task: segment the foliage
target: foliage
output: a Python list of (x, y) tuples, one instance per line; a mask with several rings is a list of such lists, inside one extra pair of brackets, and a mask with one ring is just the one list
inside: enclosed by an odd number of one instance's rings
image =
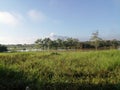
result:
[(0, 90), (25, 90), (25, 87), (28, 86), (33, 90), (109, 90), (120, 90), (120, 51), (115, 50), (111, 50), (109, 51), (99, 51), (79, 52), (81, 51), (75, 52), (50, 52), (34, 52), (14, 53), (1, 53), (0, 56)]
[(35, 41), (35, 44), (39, 46), (42, 46), (40, 47), (44, 50), (47, 49), (45, 50), (49, 49), (47, 50), (52, 49), (74, 49), (78, 46), (79, 40), (77, 39), (72, 38), (68, 38), (65, 40), (60, 39), (54, 40), (49, 39), (51, 38), (46, 38), (42, 39), (39, 39)]
[(7, 47), (3, 45), (0, 45), (0, 52), (4, 52), (7, 51)]

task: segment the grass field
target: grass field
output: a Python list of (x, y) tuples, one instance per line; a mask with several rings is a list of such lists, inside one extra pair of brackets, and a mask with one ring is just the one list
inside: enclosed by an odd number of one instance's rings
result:
[(120, 51), (116, 50), (110, 50), (106, 51), (94, 51), (84, 52), (76, 51), (78, 52), (73, 51), (67, 52), (56, 52), (58, 53), (50, 52), (37, 52), (7, 53), (1, 53), (0, 56), (0, 90), (25, 90), (25, 87), (28, 86), (33, 90), (120, 90)]

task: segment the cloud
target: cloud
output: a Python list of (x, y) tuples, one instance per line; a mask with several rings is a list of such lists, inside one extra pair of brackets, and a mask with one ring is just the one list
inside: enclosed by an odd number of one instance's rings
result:
[(50, 35), (48, 36), (52, 37), (56, 34), (54, 33), (50, 33)]
[(22, 18), (19, 14), (15, 13), (8, 12), (4, 11), (0, 11), (0, 23), (2, 24), (6, 24), (11, 26), (15, 26), (20, 24), (20, 19)]
[(29, 18), (33, 20), (34, 21), (38, 21), (42, 22), (45, 21), (46, 17), (47, 16), (43, 15), (45, 14), (40, 11), (34, 10), (30, 10), (28, 13)]
[(0, 37), (0, 43), (3, 44), (10, 44), (8, 43), (12, 44), (10, 43), (14, 41), (13, 38), (9, 37), (8, 37)]
[(44, 38), (50, 38), (51, 40), (55, 40), (60, 39), (65, 40), (70, 37), (64, 36), (57, 35), (54, 33), (50, 33), (49, 35)]
[(22, 38), (8, 37), (0, 37), (0, 44), (32, 44), (36, 41), (34, 40), (37, 40), (37, 38), (30, 37), (24, 38), (22, 36)]

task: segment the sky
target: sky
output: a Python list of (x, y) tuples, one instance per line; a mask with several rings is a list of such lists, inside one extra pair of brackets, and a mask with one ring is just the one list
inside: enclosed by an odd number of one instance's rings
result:
[(21, 44), (34, 43), (35, 39), (42, 38), (47, 36), (56, 35), (77, 38), (81, 41), (85, 41), (90, 39), (92, 33), (98, 31), (99, 31), (99, 36), (104, 39), (116, 39), (120, 40), (120, 0), (0, 0), (0, 44)]

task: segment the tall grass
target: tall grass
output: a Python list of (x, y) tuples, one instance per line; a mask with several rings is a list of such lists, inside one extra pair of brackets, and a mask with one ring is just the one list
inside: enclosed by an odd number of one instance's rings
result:
[(25, 90), (25, 87), (28, 86), (33, 90), (91, 90), (104, 90), (108, 89), (113, 90), (113, 89), (118, 90), (120, 90), (120, 51), (115, 50), (112, 50), (108, 51), (99, 51), (79, 52), (59, 52), (55, 53), (51, 52), (39, 52), (9, 53), (1, 53), (0, 56), (0, 90)]

